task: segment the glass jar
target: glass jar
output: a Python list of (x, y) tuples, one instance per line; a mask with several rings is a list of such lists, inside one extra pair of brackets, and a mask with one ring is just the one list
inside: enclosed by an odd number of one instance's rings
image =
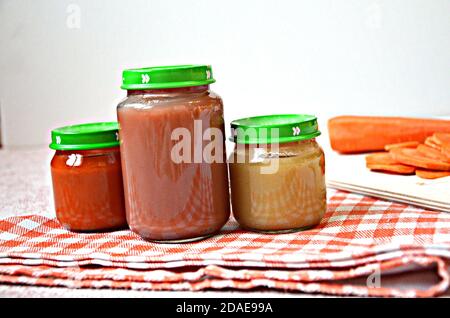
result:
[(210, 65), (184, 65), (125, 70), (123, 74), (123, 88), (128, 90), (127, 97), (118, 105), (117, 112), (120, 129), (121, 149), (127, 219), (131, 229), (145, 239), (160, 242), (183, 242), (199, 240), (218, 232), (227, 221), (230, 214), (228, 176), (224, 140), (223, 104), (221, 98), (209, 90), (209, 84), (214, 82)]
[(51, 170), (56, 217), (62, 225), (69, 230), (87, 232), (119, 229), (127, 227), (123, 193), (123, 185), (118, 137), (118, 127), (117, 122), (111, 123), (97, 123), (69, 126), (58, 128), (52, 131), (52, 141), (50, 148), (56, 150), (51, 162)]
[(323, 151), (315, 139), (319, 134), (316, 117), (307, 115), (274, 115), (240, 119), (232, 122), (232, 139), (236, 143), (235, 148), (229, 158), (230, 166), (231, 196), (233, 215), (243, 228), (256, 231), (274, 233), (280, 233), (305, 230), (319, 224), (326, 210), (325, 160)]

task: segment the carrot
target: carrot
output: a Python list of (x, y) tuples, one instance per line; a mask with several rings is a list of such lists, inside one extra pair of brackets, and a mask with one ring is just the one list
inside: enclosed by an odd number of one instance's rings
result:
[(439, 150), (431, 147), (427, 145), (421, 144), (416, 148), (419, 153), (424, 156), (428, 158), (439, 160), (445, 162), (450, 163), (450, 156), (447, 156), (446, 154)]
[(384, 146), (384, 148), (387, 152), (388, 151), (395, 148), (416, 148), (419, 144), (420, 146), (420, 142), (416, 141), (408, 141), (410, 142), (405, 142), (392, 144), (388, 144)]
[(432, 137), (432, 140), (437, 144), (441, 146), (450, 146), (450, 134), (442, 133), (434, 133)]
[(441, 151), (446, 157), (450, 159), (450, 145), (444, 145), (441, 149)]
[(426, 138), (424, 144), (431, 147), (436, 149), (441, 150), (441, 146), (435, 142), (432, 136), (429, 136), (431, 137)]
[(449, 159), (450, 159), (450, 144), (446, 143), (442, 144), (442, 142), (441, 140), (441, 144), (438, 144), (439, 141), (436, 140), (436, 136), (435, 135), (428, 137), (425, 141), (425, 145), (429, 146), (440, 151), (442, 153)]
[(383, 150), (385, 145), (389, 144), (413, 141), (424, 142), (426, 138), (436, 132), (443, 132), (450, 133), (450, 120), (429, 119), (423, 118), (389, 117), (365, 116), (340, 116), (332, 118), (328, 121), (328, 128), (331, 146), (335, 150), (342, 153), (353, 153)]
[(417, 171), (416, 169), (416, 175), (421, 178), (426, 179), (436, 179), (438, 178), (450, 176), (450, 171), (438, 171), (422, 170), (418, 169)]
[(368, 165), (375, 164), (375, 165), (379, 164), (383, 165), (398, 164), (398, 162), (393, 159), (392, 155), (388, 152), (377, 152), (379, 153), (375, 153), (369, 154), (365, 156), (366, 164)]
[(407, 174), (413, 174), (415, 170), (415, 168), (413, 167), (401, 164), (366, 164), (367, 168), (374, 171), (390, 172), (392, 173), (409, 175)]
[(435, 170), (450, 171), (450, 164), (439, 160), (429, 158), (421, 154), (418, 150), (414, 149), (402, 148), (397, 148), (390, 151), (393, 158), (397, 161), (403, 164), (426, 169)]

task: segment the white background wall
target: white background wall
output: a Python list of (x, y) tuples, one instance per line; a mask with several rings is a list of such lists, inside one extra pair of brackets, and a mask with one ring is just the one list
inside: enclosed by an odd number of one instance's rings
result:
[[(217, 83), (211, 87), (224, 98), (227, 121), (249, 115), (291, 112), (316, 114), (323, 118), (335, 114), (431, 115), (450, 114), (450, 0), (389, 0), (233, 1), (156, 0), (128, 1), (0, 0), (0, 102), (4, 145), (10, 146), (48, 143), (50, 129), (64, 124), (115, 119), (115, 106), (125, 93), (119, 89), (122, 68), (169, 64), (200, 63), (212, 64)], [(80, 25), (76, 28), (78, 12)]]

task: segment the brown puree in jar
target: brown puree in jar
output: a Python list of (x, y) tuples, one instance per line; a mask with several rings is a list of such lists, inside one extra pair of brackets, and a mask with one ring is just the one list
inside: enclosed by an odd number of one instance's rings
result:
[[(118, 106), (118, 120), (120, 124), (121, 149), (127, 219), (131, 229), (145, 238), (151, 240), (159, 241), (192, 239), (209, 235), (219, 231), (228, 219), (230, 214), (227, 171), (225, 153), (221, 162), (208, 163), (200, 157), (194, 163), (195, 149), (204, 148), (210, 141), (200, 140), (206, 128), (218, 128), (224, 134), (223, 107), (220, 97), (209, 91), (207, 86), (166, 89), (155, 89), (142, 91), (128, 91), (128, 98)], [(191, 162), (174, 163), (171, 158), (172, 147), (180, 141), (171, 139), (172, 130), (181, 127), (187, 129), (191, 136)], [(201, 131), (195, 131), (194, 119), (201, 121)], [(218, 142), (224, 148), (224, 138)]]
[[(233, 160), (230, 164), (233, 214), (242, 227), (254, 230), (272, 232), (280, 232), (306, 229), (318, 224), (326, 210), (326, 192), (324, 172), (324, 153), (318, 144), (313, 140), (306, 140), (279, 144), (279, 152), (270, 154), (270, 144), (267, 151), (256, 150), (252, 147), (236, 148), (232, 155)], [(261, 167), (267, 166), (274, 160), (278, 160), (278, 172), (271, 174), (261, 174)]]

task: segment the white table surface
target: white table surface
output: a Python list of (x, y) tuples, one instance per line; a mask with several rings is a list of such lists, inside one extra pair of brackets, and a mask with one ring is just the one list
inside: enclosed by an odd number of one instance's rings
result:
[[(54, 216), (49, 169), (49, 163), (53, 153), (49, 149), (43, 147), (39, 148), (20, 148), (0, 150), (0, 218), (17, 215), (36, 214), (48, 216)], [(202, 297), (227, 298), (244, 297), (248, 298), (259, 297), (326, 297), (322, 295), (315, 295), (296, 292), (288, 292), (263, 289), (248, 291), (238, 291), (234, 290), (185, 292), (163, 291), (143, 291), (100, 289), (74, 289), (54, 287), (43, 287), (0, 284), (0, 297), (120, 297), (169, 297), (173, 298)], [(426, 289), (439, 278), (429, 270), (423, 272), (405, 273), (396, 275), (382, 276), (381, 283), (383, 287), (408, 288), (417, 288)], [(364, 279), (354, 280), (355, 283), (364, 283)], [(450, 292), (448, 289), (444, 296), (449, 298)]]

